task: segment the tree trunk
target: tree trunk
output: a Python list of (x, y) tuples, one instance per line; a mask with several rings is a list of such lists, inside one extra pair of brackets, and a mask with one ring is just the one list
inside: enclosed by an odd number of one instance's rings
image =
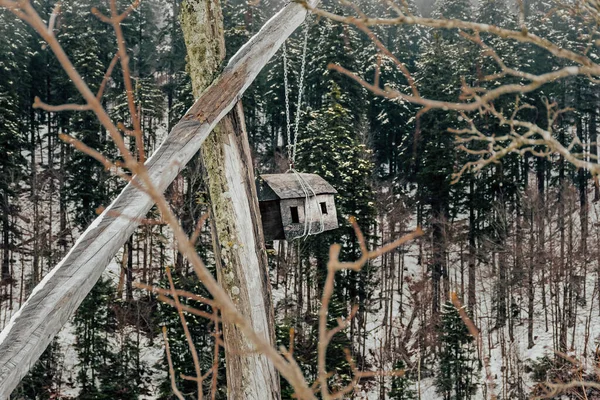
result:
[(10, 280), (11, 276), (10, 265), (10, 221), (9, 208), (10, 200), (8, 194), (4, 193), (2, 200), (3, 200), (2, 217), (2, 239), (3, 253), (1, 273), (1, 280)]
[[(241, 102), (221, 121), (209, 136), (201, 149), (201, 153), (206, 171), (212, 212), (213, 242), (219, 280), (240, 311), (252, 321), (254, 329), (274, 344), (274, 320), (268, 266), (250, 151)], [(223, 20), (219, 2), (212, 0), (188, 0), (182, 7), (182, 25), (188, 53), (188, 67), (196, 97), (211, 84), (225, 56)], [(263, 355), (254, 353), (253, 347), (235, 325), (223, 321), (223, 332), (225, 345), (228, 397), (234, 399), (280, 399), (279, 377), (271, 362)]]
[[(507, 219), (505, 206), (505, 200), (502, 186), (498, 185), (495, 189), (496, 211), (496, 247), (498, 254), (498, 275), (497, 298), (497, 316), (496, 327), (505, 327), (507, 319), (508, 289), (508, 267), (507, 256), (506, 239), (508, 235), (507, 230)], [(503, 181), (504, 170), (501, 164), (496, 167), (496, 174), (499, 184)]]
[(126, 280), (126, 302), (133, 302), (133, 235), (131, 235), (126, 245), (127, 257)]
[(546, 290), (546, 278), (545, 274), (547, 266), (546, 263), (545, 245), (546, 229), (545, 221), (546, 215), (546, 202), (545, 197), (546, 161), (542, 158), (537, 158), (537, 172), (536, 170), (538, 191), (537, 212), (537, 224), (538, 230), (537, 237), (538, 241), (537, 252), (537, 270), (541, 270), (541, 284), (542, 306), (544, 311), (545, 329), (547, 333), (549, 329), (548, 320), (548, 312)]
[(448, 279), (446, 245), (446, 233), (447, 209), (445, 204), (438, 200), (435, 200), (431, 207), (433, 216), (432, 237), (432, 300), (432, 316), (438, 319), (441, 305), (445, 300), (447, 296)]
[(528, 272), (527, 279), (528, 314), (528, 323), (527, 327), (528, 337), (528, 349), (531, 349), (534, 345), (534, 318), (535, 309), (534, 311), (535, 290), (534, 286), (535, 260), (535, 245), (536, 241), (535, 237), (533, 204), (532, 209), (529, 211), (530, 219), (529, 255), (529, 265), (527, 269)]
[[(597, 143), (599, 136), (597, 132), (596, 109), (596, 105), (594, 100), (591, 107), (588, 128), (588, 136), (591, 143), (590, 151), (592, 155), (598, 156), (598, 147)], [(600, 201), (600, 187), (596, 176), (594, 179), (594, 202)]]
[(32, 241), (32, 275), (31, 277), (32, 285), (37, 285), (40, 274), (39, 271), (39, 252), (39, 236), (40, 238), (39, 229), (40, 223), (39, 204), (37, 170), (37, 165), (35, 156), (36, 140), (36, 127), (34, 127), (34, 120), (35, 118), (33, 108), (31, 108), (30, 113), (31, 134), (30, 141), (31, 149), (33, 149), (30, 154), (31, 176), (31, 197), (33, 212)]
[(469, 185), (469, 193), (470, 197), (469, 202), (469, 228), (468, 237), (469, 243), (468, 250), (468, 303), (468, 309), (473, 317), (476, 315), (476, 235), (475, 203), (474, 198), (475, 192), (474, 183), (474, 179), (470, 178)]
[[(66, 145), (63, 141), (60, 145), (60, 160), (59, 183), (59, 197), (60, 231), (58, 243), (59, 244), (61, 257), (66, 253), (67, 249), (67, 203), (64, 191), (65, 185), (65, 175), (64, 171), (66, 160)], [(35, 169), (35, 166), (31, 168)]]

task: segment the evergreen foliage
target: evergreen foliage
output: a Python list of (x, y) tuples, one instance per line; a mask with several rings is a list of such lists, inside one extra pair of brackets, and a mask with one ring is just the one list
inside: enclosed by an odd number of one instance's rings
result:
[(23, 56), (22, 51), (27, 49), (27, 42), (28, 34), (23, 23), (10, 18), (8, 10), (0, 10), (0, 68), (0, 102), (0, 214), (2, 226), (2, 244), (4, 252), (0, 274), (0, 281), (8, 281), (11, 277), (10, 264), (8, 249), (20, 235), (19, 229), (10, 219), (20, 212), (18, 198), (23, 188), (21, 182), (26, 179), (27, 161), (24, 155), (29, 148), (27, 141), (27, 123), (25, 117), (20, 111), (20, 84), (25, 77), (27, 58)]
[(110, 360), (112, 355), (109, 336), (115, 335), (116, 324), (109, 304), (114, 297), (114, 291), (109, 282), (101, 280), (82, 303), (74, 319), (77, 342), (75, 346), (78, 354), (79, 364), (78, 382), (81, 386), (80, 399), (93, 399), (102, 396), (101, 385), (106, 382), (111, 369)]
[(479, 363), (474, 354), (474, 339), (470, 334), (456, 307), (450, 302), (446, 302), (441, 310), (440, 341), (439, 365), (436, 376), (436, 384), (437, 392), (443, 396), (444, 400), (460, 400), (471, 399), (477, 389)]
[(390, 399), (395, 400), (412, 400), (416, 398), (416, 394), (413, 388), (415, 383), (409, 378), (409, 374), (403, 361), (398, 359), (394, 367), (394, 371), (402, 371), (405, 373), (401, 376), (395, 376), (392, 380), (392, 384), (391, 389), (389, 393)]

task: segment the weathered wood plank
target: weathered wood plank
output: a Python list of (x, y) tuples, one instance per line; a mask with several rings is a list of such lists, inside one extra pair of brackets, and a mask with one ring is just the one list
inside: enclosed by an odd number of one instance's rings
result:
[[(12, 391), (37, 360), (52, 339), (66, 322), (95, 284), (110, 260), (138, 226), (131, 218), (144, 217), (153, 204), (151, 198), (129, 184), (113, 203), (92, 224), (81, 236), (69, 253), (44, 279), (35, 289), (23, 306), (13, 317), (8, 325), (0, 334), (0, 400), (8, 399)], [(291, 3), (274, 16), (231, 60), (219, 78), (206, 90), (172, 131), (165, 141), (147, 163), (149, 175), (158, 189), (164, 191), (195, 153), (215, 126), (235, 105), (263, 67), (279, 48), (285, 39), (304, 21), (307, 12), (301, 4)], [(114, 210), (129, 218), (113, 217)], [(311, 5), (316, 5), (318, 0), (310, 0)]]
[(294, 174), (290, 172), (285, 174), (265, 174), (261, 175), (261, 180), (276, 194), (279, 199), (304, 198), (306, 195), (305, 189), (301, 183), (300, 178), (302, 179), (303, 183), (310, 188), (309, 194), (337, 194), (337, 190), (323, 178), (316, 174), (304, 173)]

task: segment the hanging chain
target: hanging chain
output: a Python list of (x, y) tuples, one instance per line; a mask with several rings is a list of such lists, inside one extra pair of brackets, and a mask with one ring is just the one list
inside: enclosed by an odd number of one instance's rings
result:
[(306, 66), (306, 61), (307, 47), (309, 27), (309, 23), (305, 21), (305, 27), (303, 48), (302, 53), (301, 70), (299, 82), (299, 88), (297, 106), (294, 131), (294, 138), (292, 154), (292, 163), (295, 164), (296, 153), (298, 138), (299, 122), (300, 124), (302, 99), (304, 90), (304, 82)]
[(285, 104), (286, 119), (287, 137), (287, 144), (288, 158), (290, 165), (290, 169), (294, 168), (293, 167), (293, 163), (291, 141), (291, 135), (290, 112), (289, 96), (288, 73), (288, 67), (287, 50), (286, 42), (283, 43), (283, 53), (284, 75)]
[(287, 48), (284, 41), (283, 48), (284, 78), (285, 98), (286, 122), (288, 159), (289, 161), (289, 171), (295, 175), (300, 187), (305, 194), (304, 208), (305, 216), (304, 231), (300, 238), (308, 239), (308, 236), (320, 233), (324, 231), (324, 218), (322, 212), (320, 216), (320, 226), (317, 232), (312, 232), (313, 220), (312, 203), (311, 198), (316, 199), (316, 193), (302, 175), (295, 170), (295, 162), (301, 113), (302, 99), (304, 91), (304, 82), (306, 67), (307, 43), (308, 43), (309, 23), (305, 22), (304, 36), (301, 61), (301, 68), (298, 86), (298, 94), (294, 125), (293, 140), (292, 137), (292, 128), (290, 112), (288, 70), (288, 65)]
[(284, 41), (283, 47), (284, 77), (285, 99), (286, 115), (287, 142), (288, 144), (288, 157), (290, 164), (290, 169), (294, 168), (295, 163), (298, 135), (301, 112), (302, 99), (304, 90), (304, 81), (306, 66), (306, 59), (308, 36), (310, 25), (305, 21), (304, 39), (303, 44), (299, 85), (299, 89), (297, 103), (297, 107), (295, 115), (294, 128), (294, 136), (292, 142), (292, 131), (290, 109), (289, 95), (288, 66), (287, 47)]

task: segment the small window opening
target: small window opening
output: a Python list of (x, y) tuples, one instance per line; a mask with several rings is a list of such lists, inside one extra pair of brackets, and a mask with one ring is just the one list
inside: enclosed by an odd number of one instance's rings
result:
[(298, 207), (293, 206), (295, 207), (290, 207), (292, 222), (293, 223), (298, 223), (300, 222), (299, 219)]
[(320, 205), (322, 214), (328, 214), (326, 202), (320, 202)]

